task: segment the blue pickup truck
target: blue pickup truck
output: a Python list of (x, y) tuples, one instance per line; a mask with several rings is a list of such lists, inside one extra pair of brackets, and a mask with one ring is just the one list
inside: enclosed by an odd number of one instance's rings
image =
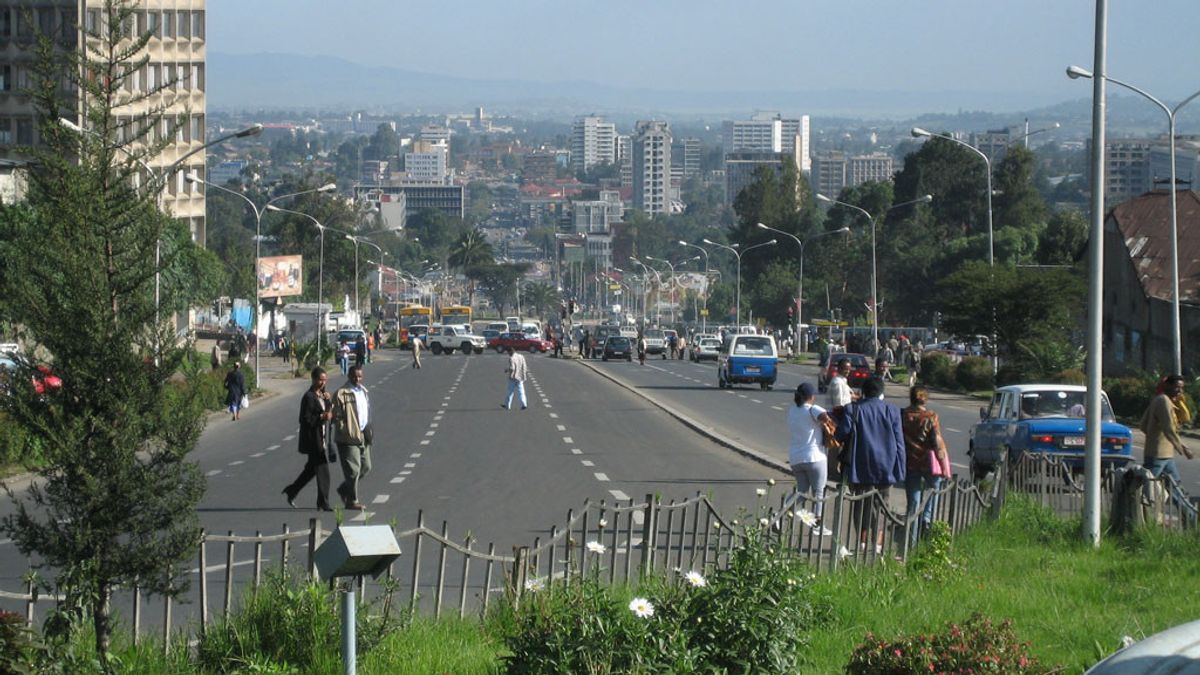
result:
[(773, 336), (738, 334), (727, 338), (718, 357), (718, 388), (726, 388), (738, 383), (759, 384), (762, 389), (769, 389), (776, 383), (778, 355), (777, 349)]

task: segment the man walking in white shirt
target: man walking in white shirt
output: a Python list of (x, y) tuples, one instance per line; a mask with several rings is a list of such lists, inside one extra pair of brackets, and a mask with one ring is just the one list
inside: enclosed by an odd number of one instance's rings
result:
[(514, 393), (518, 395), (522, 410), (527, 409), (527, 402), (524, 384), (527, 374), (527, 368), (524, 356), (514, 351), (513, 347), (509, 347), (505, 350), (509, 356), (508, 366), (505, 371), (508, 376), (508, 383), (507, 392), (504, 402), (500, 405), (504, 409), (510, 409)]
[(837, 411), (840, 415), (840, 410), (852, 401), (852, 393), (847, 378), (851, 371), (851, 364), (849, 359), (843, 358), (836, 363), (837, 369), (835, 374), (828, 384), (829, 411)]

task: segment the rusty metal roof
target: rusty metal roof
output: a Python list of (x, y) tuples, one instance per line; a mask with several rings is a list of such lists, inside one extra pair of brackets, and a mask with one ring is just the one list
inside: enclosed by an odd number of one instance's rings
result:
[[(1125, 243), (1143, 289), (1147, 296), (1169, 301), (1172, 296), (1170, 233), (1170, 191), (1156, 190), (1127, 201), (1113, 208), (1110, 214)], [(1180, 303), (1200, 304), (1200, 195), (1190, 190), (1179, 190), (1177, 194), (1177, 220), (1180, 290)]]

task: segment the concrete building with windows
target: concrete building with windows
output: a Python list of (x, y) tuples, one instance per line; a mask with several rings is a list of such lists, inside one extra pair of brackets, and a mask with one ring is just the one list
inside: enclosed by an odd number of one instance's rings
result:
[(754, 181), (756, 172), (762, 167), (767, 167), (778, 175), (782, 174), (785, 163), (791, 156), (781, 152), (764, 152), (741, 151), (725, 154), (725, 195), (726, 203), (732, 205), (742, 190)]
[[(157, 140), (174, 133), (173, 141), (159, 155), (146, 160), (152, 169), (160, 171), (172, 166), (179, 158), (205, 143), (206, 77), (205, 0), (137, 0), (131, 30), (152, 35), (142, 55), (149, 60), (124, 86), (127, 102), (117, 112), (128, 120), (162, 105), (165, 119), (153, 133)], [(99, 0), (39, 0), (35, 2), (7, 2), (0, 4), (0, 158), (17, 159), (14, 147), (40, 144), (32, 99), (24, 93), (32, 84), (38, 35), (48, 35), (60, 49), (75, 51), (83, 46), (85, 31), (98, 31), (101, 27), (103, 3)], [(205, 175), (205, 153), (198, 153), (165, 181), (162, 202), (165, 211), (187, 222), (194, 240), (203, 245), (205, 238), (205, 202), (201, 186), (182, 179), (189, 172)], [(167, 118), (186, 114), (183, 123), (175, 128)], [(166, 88), (147, 98), (145, 92), (158, 90), (166, 84)]]
[(633, 183), (632, 150), (632, 137), (629, 135), (618, 135), (616, 139), (616, 154), (620, 169), (620, 185), (623, 187), (632, 187)]
[(1023, 127), (1012, 126), (1003, 129), (991, 130), (984, 132), (972, 133), (970, 137), (970, 144), (988, 157), (993, 167), (1003, 160), (1007, 152), (1008, 147), (1023, 136)]
[(816, 192), (835, 198), (846, 187), (855, 187), (869, 181), (892, 181), (895, 171), (893, 158), (885, 153), (874, 153), (850, 156), (840, 151), (831, 151), (819, 154), (813, 159), (811, 182)]
[(449, 175), (449, 145), (444, 142), (418, 141), (412, 144), (412, 151), (404, 153), (404, 170), (407, 177), (412, 180), (426, 182), (441, 182)]
[(633, 195), (633, 206), (649, 215), (669, 213), (671, 206), (671, 158), (672, 138), (669, 123), (657, 121), (638, 121), (632, 145)]
[[(1165, 149), (1165, 138), (1157, 141), (1152, 139), (1112, 139), (1106, 141), (1105, 200), (1107, 205), (1116, 205), (1129, 200), (1151, 190), (1152, 184), (1150, 166), (1150, 153), (1157, 142), (1162, 142)], [(1091, 151), (1090, 138), (1085, 146), (1090, 157)], [(1164, 175), (1170, 175), (1168, 170)]]
[(811, 169), (810, 142), (810, 121), (807, 115), (796, 118), (783, 118), (779, 112), (760, 112), (752, 116), (750, 120), (723, 121), (722, 134), (723, 149), (726, 154), (740, 151), (786, 153), (793, 156), (798, 167), (807, 174)]
[(617, 158), (616, 125), (597, 116), (581, 116), (574, 119), (571, 141), (571, 166), (575, 172), (588, 171), (598, 165), (615, 163)]

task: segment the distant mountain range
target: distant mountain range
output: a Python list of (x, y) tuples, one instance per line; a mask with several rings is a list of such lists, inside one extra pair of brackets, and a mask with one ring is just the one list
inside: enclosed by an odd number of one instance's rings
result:
[(416, 72), (399, 68), (367, 66), (332, 57), (274, 53), (236, 54), (208, 53), (208, 106), (214, 110), (293, 109), (340, 111), (379, 108), (408, 112), (468, 111), (481, 105), (491, 113), (516, 114), (534, 117), (616, 112), (649, 116), (682, 115), (711, 117), (760, 109), (862, 119), (898, 119), (925, 113), (951, 113), (964, 110), (1007, 112), (1036, 108), (1061, 102), (1066, 96), (1032, 92), (941, 91), (937, 92), (838, 90), (689, 91), (637, 88), (582, 81), (546, 82), (463, 78)]

